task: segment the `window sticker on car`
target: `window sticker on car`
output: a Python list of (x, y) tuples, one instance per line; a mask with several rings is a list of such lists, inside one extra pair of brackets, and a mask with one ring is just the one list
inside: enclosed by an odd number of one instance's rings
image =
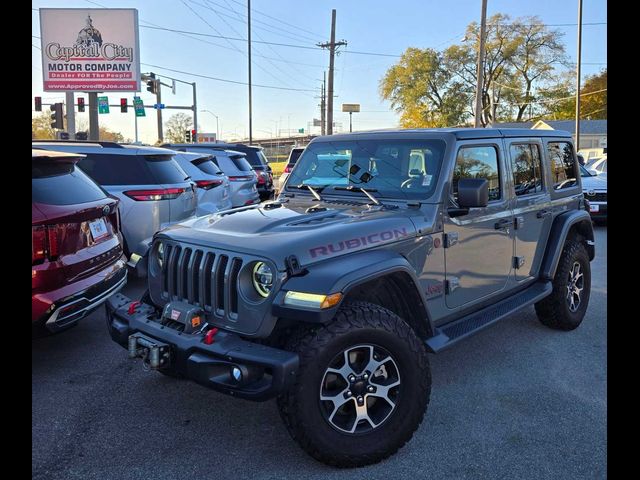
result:
[(423, 181), (422, 182), (422, 186), (428, 186), (431, 184), (432, 176), (433, 175), (424, 175)]

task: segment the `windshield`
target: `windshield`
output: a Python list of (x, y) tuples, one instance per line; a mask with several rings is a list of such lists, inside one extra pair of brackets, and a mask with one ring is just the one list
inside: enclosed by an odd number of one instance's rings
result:
[(432, 194), (438, 178), (446, 145), (443, 140), (395, 139), (375, 139), (311, 143), (305, 150), (287, 182), (287, 190), (296, 190), (297, 185), (309, 185), (321, 190), (323, 195), (333, 193), (344, 194), (344, 189), (339, 187), (354, 186), (354, 194), (364, 195), (357, 188), (365, 188), (370, 191), (377, 191), (376, 197), (424, 199)]
[(581, 177), (588, 177), (595, 176), (588, 172), (588, 171), (583, 165), (580, 165)]

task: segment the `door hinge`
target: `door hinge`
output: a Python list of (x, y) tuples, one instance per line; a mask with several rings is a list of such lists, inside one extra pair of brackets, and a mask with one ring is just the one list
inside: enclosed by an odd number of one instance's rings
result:
[(513, 258), (513, 265), (515, 269), (518, 269), (522, 267), (525, 263), (525, 257), (523, 256), (516, 256), (514, 257)]
[(458, 233), (456, 232), (452, 232), (448, 233), (444, 233), (444, 248), (448, 248), (458, 243)]
[(516, 229), (520, 229), (524, 223), (524, 217), (520, 216), (516, 216), (514, 220), (514, 228)]
[(450, 278), (446, 280), (446, 294), (450, 294), (460, 286), (459, 278), (457, 277), (450, 277)]

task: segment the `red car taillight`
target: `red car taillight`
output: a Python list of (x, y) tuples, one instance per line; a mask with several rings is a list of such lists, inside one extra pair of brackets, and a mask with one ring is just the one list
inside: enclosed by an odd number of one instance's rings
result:
[(180, 195), (185, 192), (185, 188), (168, 188), (166, 189), (135, 190), (125, 191), (124, 194), (137, 201), (148, 201), (169, 200), (177, 198)]
[(232, 176), (228, 177), (230, 181), (246, 181), (254, 179), (256, 177), (253, 175), (248, 175), (244, 176)]
[(288, 165), (287, 165), (284, 170), (283, 173), (290, 173), (292, 169), (292, 166)]
[(35, 264), (36, 262), (43, 261), (46, 257), (46, 228), (43, 226), (39, 226), (37, 227), (32, 227), (32, 264)]
[(211, 189), (223, 184), (223, 180), (197, 180), (196, 183), (197, 187), (202, 189), (207, 190)]
[(54, 260), (60, 255), (60, 233), (58, 228), (55, 224), (48, 226), (32, 226), (32, 264), (40, 263), (47, 259)]
[(257, 174), (257, 183), (260, 184), (265, 184), (266, 182), (266, 175), (268, 175), (264, 172), (260, 172), (258, 173)]

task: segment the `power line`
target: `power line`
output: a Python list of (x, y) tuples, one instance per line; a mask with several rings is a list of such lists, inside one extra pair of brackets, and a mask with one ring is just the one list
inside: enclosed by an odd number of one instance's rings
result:
[(40, 49), (42, 48), (34, 44), (32, 44), (32, 47), (37, 48), (38, 50), (42, 50)]
[[(248, 82), (237, 81), (199, 74), (194, 73), (160, 66), (141, 62), (141, 64), (151, 67), (192, 76), (228, 83), (243, 85), (248, 85)], [(304, 92), (313, 92), (316, 90), (309, 89), (291, 88), (274, 86), (268, 85), (264, 85), (252, 83), (252, 86), (256, 87), (273, 89), (289, 91)]]

